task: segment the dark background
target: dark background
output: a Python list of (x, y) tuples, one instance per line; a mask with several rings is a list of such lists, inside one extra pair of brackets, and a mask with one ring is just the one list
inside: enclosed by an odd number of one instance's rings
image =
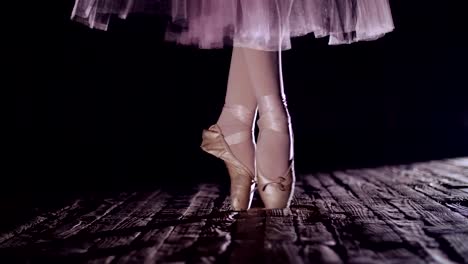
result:
[[(31, 19), (17, 30), (19, 42), (12, 52), (17, 76), (13, 84), (16, 94), (16, 122), (12, 148), (9, 155), (13, 169), (3, 176), (8, 180), (3, 189), (16, 197), (27, 197), (31, 200), (54, 199), (65, 193), (132, 187), (148, 187), (168, 183), (186, 187), (202, 180), (227, 182), (223, 163), (200, 151), (201, 130), (216, 121), (223, 104), (229, 66), (231, 49), (215, 50), (202, 50), (163, 42), (164, 20), (152, 17), (132, 17), (125, 21), (114, 20), (108, 32), (92, 30), (68, 20), (74, 1), (68, 0), (24, 12)], [(380, 40), (344, 46), (327, 46), (327, 39), (316, 39), (311, 35), (293, 39), (293, 50), (283, 52), (285, 84), (295, 135), (297, 171), (301, 173), (347, 168), (375, 166), (453, 157), (468, 156), (468, 116), (466, 68), (467, 50), (464, 8), (454, 6), (455, 1), (413, 1), (391, 1), (396, 30)], [(8, 205), (21, 207), (21, 201)]]

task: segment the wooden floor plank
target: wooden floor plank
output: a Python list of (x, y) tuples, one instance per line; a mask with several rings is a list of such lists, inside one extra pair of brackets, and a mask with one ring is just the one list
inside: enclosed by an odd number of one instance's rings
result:
[(303, 251), (304, 259), (304, 263), (312, 263), (333, 264), (339, 264), (344, 263), (343, 261), (337, 253), (329, 246), (321, 244), (311, 244), (309, 245), (305, 245)]
[(457, 260), (463, 263), (468, 263), (468, 248), (467, 237), (467, 233), (457, 233), (455, 232), (451, 234), (442, 235), (443, 238), (447, 243), (450, 249), (454, 251), (459, 257)]
[(464, 157), (466, 158), (456, 158), (444, 160), (444, 162), (450, 163), (456, 166), (462, 167), (464, 168), (468, 168), (468, 157)]
[(103, 256), (105, 257), (97, 258), (93, 259), (86, 262), (88, 264), (111, 264), (115, 260), (115, 256)]
[(305, 262), (300, 253), (300, 247), (290, 242), (270, 241), (265, 241), (264, 248), (265, 246), (265, 256), (264, 261), (267, 263), (296, 263), (301, 264)]
[(136, 230), (133, 233), (121, 235), (122, 232), (137, 227), (144, 227), (152, 220), (154, 215), (164, 207), (169, 196), (167, 193), (158, 190), (142, 196), (139, 202), (130, 203), (117, 213), (114, 213), (112, 218), (109, 218), (88, 228), (87, 232), (93, 233), (97, 233), (110, 230), (115, 231), (116, 235), (107, 236), (99, 238), (89, 250), (97, 250), (105, 248), (112, 248), (121, 246), (130, 245), (136, 238), (142, 234), (142, 232)]
[(51, 239), (64, 239), (75, 235), (84, 229), (90, 226), (104, 217), (123, 204), (129, 199), (133, 197), (138, 193), (134, 192), (130, 193), (123, 192), (114, 197), (107, 199), (102, 200), (100, 204), (96, 208), (90, 207), (90, 211), (74, 219), (55, 228), (53, 232), (50, 236)]
[(294, 225), (293, 215), (290, 209), (271, 209), (265, 211), (265, 240), (269, 242), (274, 242), (278, 241), (287, 242), (293, 243), (297, 241), (297, 236), (296, 231)]
[[(80, 209), (83, 210), (82, 199), (78, 199), (69, 203), (63, 207), (55, 211), (42, 213), (31, 220), (23, 224), (21, 224), (13, 230), (0, 235), (0, 247), (11, 247), (23, 245), (30, 242), (30, 241), (35, 235), (47, 230), (53, 229), (57, 225), (63, 221), (67, 218), (76, 214)], [(7, 243), (1, 244), (4, 242), (13, 237), (15, 237)]]
[[(329, 216), (329, 212), (326, 208), (325, 203), (320, 195), (321, 191), (320, 187), (309, 185), (309, 192), (306, 192), (303, 180), (296, 181), (295, 194), (291, 207), (296, 220), (296, 227), (298, 239), (301, 244), (300, 253), (304, 263), (343, 263), (342, 259), (333, 247), (338, 244), (331, 232), (337, 232), (331, 223)], [(311, 182), (316, 176), (308, 176)], [(313, 182), (314, 185), (320, 184), (317, 182)], [(328, 223), (329, 228), (327, 228), (326, 223)]]
[[(41, 262), (58, 263), (238, 263), (445, 263), (468, 263), (468, 189), (464, 188), (468, 180), (468, 158), (422, 162), (410, 164), (302, 175), (297, 178), (294, 195), (290, 208), (268, 210), (256, 208), (240, 212), (231, 211), (228, 189), (216, 184), (201, 184), (192, 188), (121, 192), (84, 196), (59, 208), (41, 212), (30, 220), (0, 234), (0, 263), (37, 263)], [(254, 206), (260, 205), (258, 196)]]
[(327, 214), (320, 214), (320, 210), (316, 204), (321, 198), (317, 198), (315, 201), (305, 192), (302, 181), (298, 181), (296, 185), (294, 199), (292, 205), (292, 212), (295, 218), (298, 240), (303, 244), (321, 244), (331, 246), (337, 245), (333, 237), (333, 236), (327, 229), (325, 225), (322, 221), (327, 218)]
[[(468, 192), (462, 190), (457, 188), (453, 188), (457, 183), (449, 182), (445, 179), (438, 177), (438, 175), (417, 169), (413, 169), (410, 171), (408, 171), (404, 174), (415, 182), (421, 182), (421, 184), (413, 184), (413, 188), (429, 197), (446, 206), (450, 209), (465, 216), (468, 216)], [(397, 174), (391, 174), (395, 176), (399, 178), (403, 170), (399, 170)]]
[[(419, 263), (426, 259), (427, 255), (421, 256), (410, 250), (411, 244), (407, 242), (406, 237), (412, 237), (416, 233), (411, 233), (406, 230), (401, 230), (401, 223), (397, 221), (405, 218), (396, 208), (386, 202), (387, 199), (392, 196), (393, 192), (388, 191), (380, 186), (376, 186), (361, 180), (355, 176), (351, 176), (342, 172), (337, 172), (330, 175), (329, 180), (333, 179), (337, 182), (336, 186), (342, 186), (350, 191), (349, 200), (351, 200), (353, 196), (359, 199), (359, 203), (363, 206), (358, 211), (369, 210), (368, 214), (354, 214), (356, 218), (352, 221), (359, 234), (359, 243), (380, 252), (379, 255), (385, 261), (391, 261), (391, 259), (399, 259), (406, 262)], [(350, 210), (351, 214), (356, 211)], [(421, 247), (416, 247), (417, 251)]]
[(229, 201), (230, 199), (227, 193), (224, 197), (220, 196), (215, 202), (215, 208), (211, 214), (211, 216), (206, 219), (206, 223), (203, 227), (198, 238), (190, 248), (186, 249), (184, 253), (188, 260), (195, 263), (224, 263), (229, 254), (228, 250), (231, 245), (231, 238), (232, 226), (236, 221), (237, 212), (229, 211), (229, 206), (224, 205), (230, 205)]
[(429, 164), (424, 165), (420, 165), (416, 168), (420, 168), (427, 172), (437, 179), (439, 184), (435, 184), (436, 187), (443, 187), (451, 191), (454, 196), (466, 197), (468, 194), (468, 179), (462, 181), (461, 178), (468, 178), (468, 168), (461, 170), (452, 168), (459, 168), (459, 167), (448, 165), (445, 163), (432, 162)]
[(447, 203), (446, 206), (452, 210), (468, 218), (468, 203), (466, 203), (466, 202), (462, 204), (455, 202), (453, 203)]
[(291, 209), (272, 209), (270, 210), (266, 210), (265, 215), (265, 234), (264, 238), (265, 240), (264, 245), (267, 262), (290, 263), (303, 263), (300, 252), (303, 252), (302, 245), (299, 243), (296, 225), (297, 222), (294, 219), (294, 215)]
[[(443, 237), (429, 231), (426, 227), (428, 226), (444, 226), (456, 232), (458, 227), (466, 225), (466, 218), (442, 205), (430, 197), (429, 197), (406, 185), (400, 185), (395, 183), (388, 171), (380, 170), (367, 170), (367, 173), (362, 175), (369, 175), (365, 178), (370, 182), (379, 182), (395, 190), (406, 197), (405, 201), (408, 206), (404, 207), (400, 207), (398, 203), (395, 204), (405, 215), (409, 210), (413, 215), (415, 211), (419, 215), (421, 220), (424, 224), (423, 228), (429, 237), (433, 237), (440, 243), (441, 248), (451, 243)], [(459, 258), (464, 252), (456, 252)], [(463, 237), (468, 241), (468, 235), (462, 234)], [(455, 257), (451, 256), (449, 257), (453, 258)]]
[(233, 225), (232, 232), (231, 245), (229, 249), (229, 256), (226, 260), (230, 263), (265, 263), (265, 250), (264, 245), (265, 237), (265, 211), (263, 210), (255, 209), (244, 212), (240, 212), (237, 217), (237, 221)]
[(122, 263), (136, 261), (140, 261), (152, 263), (156, 262), (167, 261), (169, 257), (175, 260), (182, 257), (183, 250), (189, 247), (196, 242), (200, 234), (202, 228), (206, 223), (206, 217), (212, 210), (214, 206), (214, 202), (219, 195), (219, 189), (213, 185), (200, 185), (197, 192), (190, 197), (186, 196), (182, 200), (176, 201), (171, 201), (171, 206), (164, 209), (158, 214), (156, 221), (172, 221), (173, 225), (159, 229), (150, 230), (141, 236), (140, 242), (149, 245), (141, 249), (133, 251), (119, 259), (117, 263)]
[(366, 175), (369, 176), (365, 178), (370, 182), (374, 182), (377, 181), (382, 183), (406, 197), (408, 202), (413, 210), (423, 217), (426, 221), (435, 226), (440, 225), (448, 225), (452, 227), (466, 223), (466, 218), (459, 214), (450, 210), (450, 209), (440, 203), (431, 195), (419, 192), (412, 186), (396, 184), (394, 180), (392, 179), (395, 175), (388, 174), (388, 171), (384, 170), (368, 170)]
[(433, 173), (440, 177), (442, 177), (456, 181), (460, 186), (468, 186), (468, 177), (464, 174), (459, 172), (455, 172), (449, 171), (444, 168), (440, 168), (440, 166), (434, 166), (433, 164), (423, 163), (422, 164), (418, 164), (414, 166), (422, 170), (425, 170)]
[[(114, 210), (112, 214), (108, 214), (93, 223), (83, 230), (83, 232), (94, 233), (113, 230), (117, 229), (128, 222), (130, 217), (131, 217), (137, 212), (146, 206), (149, 201), (156, 202), (152, 199), (157, 198), (161, 195), (161, 190), (151, 192), (140, 192), (132, 197), (119, 207)], [(160, 204), (157, 202), (157, 206)]]
[(215, 206), (215, 202), (219, 197), (220, 193), (219, 186), (211, 185), (202, 185), (199, 192), (192, 198), (191, 203), (182, 217), (182, 220), (189, 221), (186, 223), (180, 224), (174, 228), (174, 229), (157, 252), (154, 259), (155, 262), (163, 262), (167, 261), (174, 262), (178, 262), (183, 261), (186, 256), (188, 251), (193, 251), (193, 249), (201, 235), (201, 234), (208, 222), (209, 215), (211, 214)]
[(449, 161), (451, 160), (436, 160), (426, 163), (438, 168), (443, 169), (449, 172), (458, 173), (467, 176), (468, 174), (468, 167), (456, 165), (451, 162)]
[(114, 194), (105, 199), (98, 197), (91, 197), (73, 202), (70, 206), (56, 212), (48, 217), (46, 221), (44, 221), (39, 224), (4, 243), (2, 247), (17, 247), (37, 242), (49, 241), (54, 239), (65, 238), (69, 234), (73, 234), (73, 232), (77, 232), (89, 224), (95, 221), (104, 215), (108, 213), (121, 204), (135, 193), (124, 193), (117, 195)]
[(378, 219), (366, 208), (361, 205), (357, 198), (353, 196), (341, 186), (336, 186), (336, 184), (327, 174), (319, 174), (315, 176), (310, 176), (305, 179), (307, 183), (311, 184), (314, 189), (319, 189), (321, 197), (328, 200), (326, 203), (329, 210), (339, 212), (330, 218), (330, 224), (336, 231), (334, 232), (337, 240), (340, 255), (349, 262), (385, 263), (384, 259), (372, 250), (361, 246), (359, 241), (356, 238), (356, 233), (349, 233), (355, 227), (354, 220), (359, 219), (363, 222), (370, 222)]
[(7, 230), (6, 232), (2, 232), (0, 235), (0, 248), (4, 247), (7, 248), (15, 245), (17, 243), (13, 243), (9, 245), (3, 244), (4, 245), (1, 244), (16, 236), (18, 237), (21, 234), (32, 228), (33, 228), (48, 219), (47, 217), (42, 215), (37, 215), (39, 216), (35, 216), (30, 220), (25, 223), (20, 224), (13, 229), (11, 230)]
[[(399, 252), (398, 253), (409, 257), (417, 255), (426, 262), (436, 262), (440, 260), (450, 261), (447, 255), (441, 250), (433, 250), (440, 246), (435, 239), (426, 235), (423, 229), (424, 224), (419, 217), (412, 217), (408, 219), (395, 203), (395, 197), (399, 201), (402, 197), (399, 195), (394, 195), (396, 191), (378, 182), (373, 182), (366, 179), (366, 175), (363, 171), (356, 175), (351, 173), (337, 172), (333, 175), (350, 187), (354, 194), (358, 196), (364, 204), (368, 205), (386, 224), (401, 238), (401, 241), (389, 239), (394, 235), (380, 241), (383, 242), (396, 243), (401, 245), (395, 245), (398, 250), (391, 253)], [(384, 234), (383, 236), (377, 232), (378, 239), (390, 234), (386, 228), (383, 229)], [(408, 248), (412, 252), (406, 252)], [(373, 228), (373, 224), (368, 226)], [(397, 258), (393, 254), (392, 258)]]

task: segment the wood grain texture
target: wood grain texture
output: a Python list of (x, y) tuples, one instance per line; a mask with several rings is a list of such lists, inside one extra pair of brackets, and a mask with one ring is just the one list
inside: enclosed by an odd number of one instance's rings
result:
[(59, 208), (41, 211), (29, 220), (0, 234), (0, 263), (227, 263), (438, 263), (468, 263), (468, 158), (459, 158), (410, 164), (299, 175), (296, 182), (295, 191), (290, 208), (267, 210), (258, 207), (242, 212), (230, 211), (229, 189), (217, 184), (203, 183), (190, 188), (158, 189), (147, 191), (130, 190), (102, 195), (83, 195)]

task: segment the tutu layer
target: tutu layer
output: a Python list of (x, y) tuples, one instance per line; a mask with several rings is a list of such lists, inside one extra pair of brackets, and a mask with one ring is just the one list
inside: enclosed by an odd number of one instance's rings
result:
[(291, 48), (291, 38), (312, 33), (317, 37), (324, 37), (328, 36), (330, 45), (346, 44), (358, 41), (374, 40), (381, 37), (394, 29), (390, 6), (388, 0), (75, 0), (75, 6), (71, 18), (93, 28), (107, 30), (112, 15), (125, 19), (131, 13), (152, 13), (170, 17), (170, 22), (166, 31), (165, 39), (186, 45), (195, 45), (202, 49), (221, 48), (228, 44), (235, 46), (264, 50), (286, 50)]

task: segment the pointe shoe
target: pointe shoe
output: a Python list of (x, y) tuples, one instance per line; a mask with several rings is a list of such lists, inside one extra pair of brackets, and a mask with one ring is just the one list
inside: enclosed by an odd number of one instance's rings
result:
[[(252, 132), (242, 131), (225, 137), (222, 132), (218, 124), (214, 124), (207, 129), (203, 129), (201, 147), (204, 151), (221, 159), (224, 161), (230, 176), (230, 192), (231, 206), (234, 211), (239, 211), (246, 210), (250, 208), (256, 184), (255, 181), (254, 174), (244, 165), (237, 159), (230, 149), (229, 145), (239, 143), (252, 138)], [(226, 110), (231, 110), (236, 109), (235, 113), (245, 117), (247, 113), (245, 109), (241, 106), (235, 107)]]
[[(264, 204), (266, 209), (270, 209), (289, 208), (294, 191), (295, 181), (294, 157), (289, 160), (289, 167), (285, 172), (278, 177), (267, 177), (260, 168), (259, 164), (256, 160), (255, 178), (256, 176), (260, 196)], [(289, 125), (289, 119), (286, 111), (286, 118), (288, 121), (287, 127), (284, 123), (284, 116), (282, 117), (276, 112), (281, 107), (283, 107), (274, 96), (268, 95), (259, 98), (259, 106), (262, 106), (263, 110), (257, 123), (261, 131), (267, 129), (279, 134), (286, 134), (290, 133)], [(291, 144), (293, 144), (292, 137), (291, 135)]]
[(286, 172), (276, 180), (272, 180), (266, 177), (264, 173), (260, 170), (258, 166), (256, 168), (256, 174), (259, 193), (262, 200), (264, 204), (266, 209), (276, 209), (289, 208), (292, 197), (293, 196), (295, 181), (294, 160), (290, 160), (290, 165)]

